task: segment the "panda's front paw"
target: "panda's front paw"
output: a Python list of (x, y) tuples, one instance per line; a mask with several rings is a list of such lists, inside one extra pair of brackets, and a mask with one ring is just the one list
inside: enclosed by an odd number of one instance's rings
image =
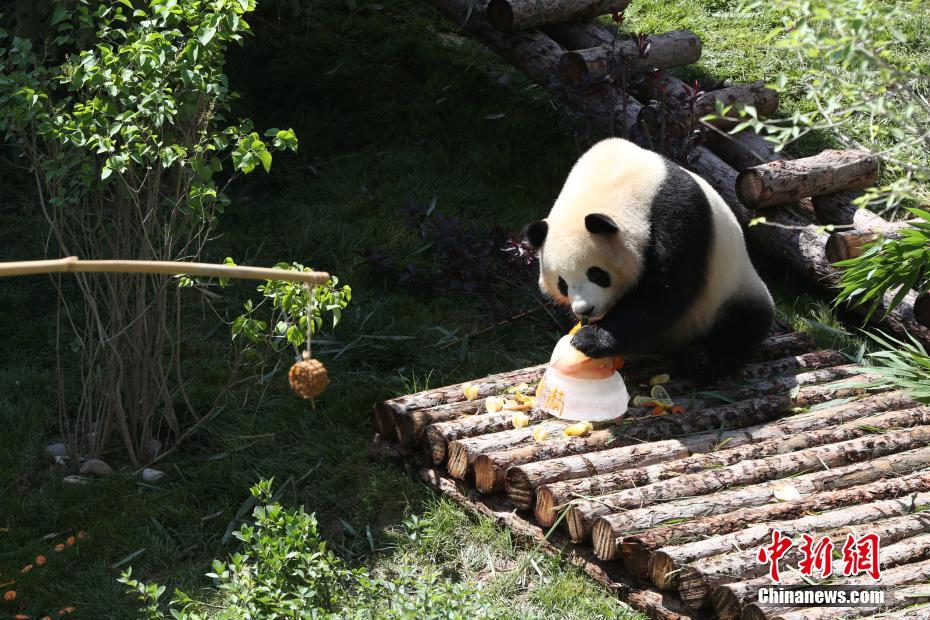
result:
[(594, 324), (590, 324), (581, 328), (573, 337), (571, 343), (574, 348), (589, 357), (594, 358), (601, 358), (613, 356), (619, 354), (619, 343), (615, 337), (608, 331)]

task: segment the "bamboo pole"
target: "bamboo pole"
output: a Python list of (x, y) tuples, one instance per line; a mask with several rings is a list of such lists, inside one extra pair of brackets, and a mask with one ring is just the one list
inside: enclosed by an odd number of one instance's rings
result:
[(58, 259), (0, 263), (0, 276), (19, 276), (52, 273), (123, 273), (171, 275), (190, 275), (238, 279), (269, 280), (284, 280), (315, 285), (325, 284), (330, 278), (330, 274), (323, 272), (303, 272), (274, 268), (268, 268), (173, 261), (97, 260), (82, 260), (74, 256)]

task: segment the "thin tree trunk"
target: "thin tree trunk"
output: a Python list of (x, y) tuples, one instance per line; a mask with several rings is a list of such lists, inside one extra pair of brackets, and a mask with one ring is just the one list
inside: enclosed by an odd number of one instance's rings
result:
[(657, 69), (689, 65), (697, 62), (701, 54), (701, 39), (690, 30), (680, 30), (662, 34), (649, 35), (648, 40), (649, 49), (647, 56), (641, 56), (638, 41), (629, 39), (616, 42), (616, 46), (608, 44), (565, 52), (559, 62), (559, 75), (564, 83), (576, 85), (589, 85), (601, 83), (607, 79), (610, 68), (614, 66), (615, 78), (619, 77), (619, 69), (622, 64), (629, 75), (648, 72)]
[(630, 0), (490, 0), (486, 8), (487, 20), (499, 31), (514, 31), (537, 27), (546, 24), (591, 18), (617, 11), (623, 11), (627, 6)]

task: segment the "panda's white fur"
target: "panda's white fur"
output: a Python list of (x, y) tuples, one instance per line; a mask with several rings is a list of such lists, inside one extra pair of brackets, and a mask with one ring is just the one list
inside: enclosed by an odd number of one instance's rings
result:
[[(544, 221), (544, 242), (539, 243), (540, 287), (555, 300), (596, 321), (603, 318), (650, 274), (644, 273), (647, 253), (653, 240), (654, 213), (653, 206), (659, 196), (664, 217), (669, 217), (669, 209), (689, 209), (689, 204), (667, 204), (669, 173), (673, 174), (678, 185), (686, 178), (679, 171), (685, 172), (694, 180), (709, 206), (712, 235), (707, 247), (703, 283), (672, 323), (660, 334), (653, 334), (653, 340), (661, 346), (675, 346), (687, 344), (708, 333), (720, 317), (722, 308), (735, 300), (743, 300), (771, 314), (773, 304), (769, 292), (750, 261), (740, 225), (720, 195), (703, 179), (670, 163), (663, 157), (625, 140), (615, 138), (599, 142), (584, 154), (573, 167), (550, 213)], [(592, 214), (607, 216), (618, 227), (616, 234), (592, 234), (586, 225), (586, 217)], [(610, 286), (598, 286), (585, 274), (594, 265), (610, 274)], [(664, 290), (664, 298), (654, 300), (656, 304), (676, 304), (675, 290)], [(558, 290), (560, 276), (568, 286), (567, 296)]]

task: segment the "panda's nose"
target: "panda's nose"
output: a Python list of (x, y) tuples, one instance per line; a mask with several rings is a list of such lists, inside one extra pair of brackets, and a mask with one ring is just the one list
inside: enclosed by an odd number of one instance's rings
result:
[(594, 306), (588, 302), (580, 301), (576, 301), (572, 303), (572, 310), (576, 315), (580, 317), (584, 317), (588, 316), (592, 314), (594, 310)]

